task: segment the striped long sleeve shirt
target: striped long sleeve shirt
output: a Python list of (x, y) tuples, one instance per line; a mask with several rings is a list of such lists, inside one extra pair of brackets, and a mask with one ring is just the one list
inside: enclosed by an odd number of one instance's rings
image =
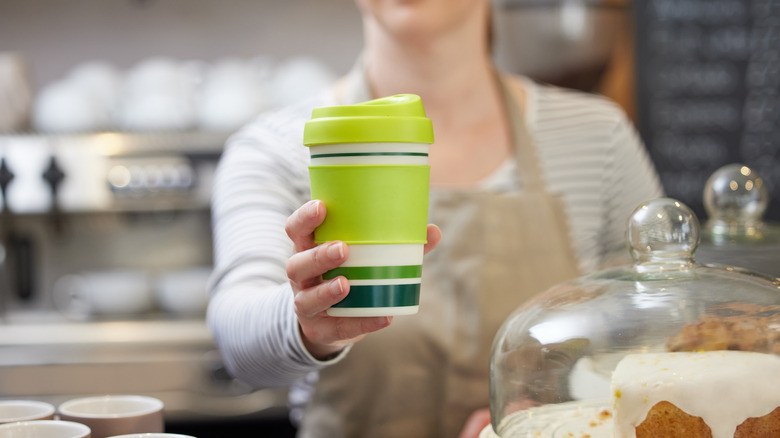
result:
[[(215, 264), (208, 321), (229, 370), (236, 377), (256, 387), (287, 386), (336, 361), (346, 353), (325, 363), (310, 356), (302, 343), (293, 306), (293, 294), (286, 275), (286, 263), (294, 248), (284, 229), (286, 218), (310, 198), (308, 173), (309, 155), (302, 142), (304, 124), (310, 117), (313, 108), (338, 104), (331, 92), (324, 92), (305, 102), (260, 116), (229, 139), (216, 174), (212, 207), (215, 254)], [(604, 98), (526, 81), (526, 123), (536, 147), (548, 191), (562, 194), (571, 238), (581, 272), (595, 271), (614, 254), (626, 254), (625, 224), (634, 208), (642, 202), (662, 195), (662, 190), (654, 169), (633, 127), (618, 106)], [(483, 190), (521, 190), (512, 159), (482, 183)]]

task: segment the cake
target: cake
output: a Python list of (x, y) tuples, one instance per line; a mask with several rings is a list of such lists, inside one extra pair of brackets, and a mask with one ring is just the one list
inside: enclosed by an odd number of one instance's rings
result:
[(667, 339), (666, 346), (669, 351), (702, 351), (733, 350), (769, 353), (780, 355), (780, 305), (762, 306), (745, 303), (730, 303), (713, 308), (711, 312), (703, 315), (697, 322), (685, 325), (678, 334)]
[(709, 352), (674, 352), (651, 354), (631, 354), (622, 359), (612, 375), (611, 386), (615, 433), (615, 438), (715, 438), (780, 437), (780, 357), (770, 354), (740, 351), (713, 351)]

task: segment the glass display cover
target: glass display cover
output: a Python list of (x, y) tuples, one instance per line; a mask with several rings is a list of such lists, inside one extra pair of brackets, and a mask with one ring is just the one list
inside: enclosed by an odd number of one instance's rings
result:
[(733, 266), (698, 264), (693, 256), (700, 241), (700, 226), (697, 218), (688, 207), (673, 199), (661, 198), (642, 203), (634, 212), (627, 223), (627, 241), (634, 263), (601, 271), (556, 285), (516, 310), (504, 323), (495, 337), (491, 360), (491, 411), (493, 431), (501, 437), (528, 436), (550, 437), (581, 436), (585, 431), (593, 437), (601, 436), (612, 437), (609, 414), (611, 376), (619, 361), (629, 354), (681, 351), (740, 350), (780, 354), (780, 279)]

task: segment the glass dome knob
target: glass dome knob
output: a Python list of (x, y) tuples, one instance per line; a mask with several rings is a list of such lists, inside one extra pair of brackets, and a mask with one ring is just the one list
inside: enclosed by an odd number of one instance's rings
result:
[(730, 164), (722, 167), (712, 174), (706, 183), (704, 193), (704, 206), (710, 218), (727, 222), (742, 223), (749, 221), (757, 221), (761, 219), (769, 203), (769, 193), (764, 181), (756, 171), (747, 166), (740, 164)]
[(693, 263), (693, 254), (699, 243), (699, 222), (692, 210), (681, 202), (670, 198), (657, 198), (643, 203), (634, 210), (628, 222), (627, 237), (631, 252), (637, 267), (647, 269), (681, 267), (688, 266)]

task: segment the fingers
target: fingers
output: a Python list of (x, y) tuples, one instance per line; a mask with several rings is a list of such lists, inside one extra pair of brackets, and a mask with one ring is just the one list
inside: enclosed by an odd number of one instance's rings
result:
[(379, 330), (390, 325), (393, 317), (385, 316), (380, 317), (335, 317), (335, 324), (331, 326), (334, 331), (330, 334), (337, 342), (354, 342), (355, 339), (362, 337), (366, 334)]
[(326, 272), (339, 266), (348, 258), (348, 246), (340, 241), (331, 241), (302, 252), (295, 253), (288, 259), (287, 266), (287, 275), (295, 288), (296, 284), (301, 290), (312, 286), (320, 281), (320, 276)]
[(348, 345), (359, 341), (367, 334), (389, 326), (392, 321), (392, 317), (324, 317), (312, 320), (299, 320), (299, 326), (302, 333), (302, 339), (309, 352), (319, 359), (323, 359), (334, 353), (339, 351)]
[(424, 253), (426, 254), (433, 249), (438, 245), (442, 237), (441, 230), (436, 225), (430, 224), (427, 227), (427, 242), (424, 247)]
[[(340, 351), (346, 346), (356, 342), (363, 338), (366, 334), (388, 326), (392, 321), (392, 317), (371, 317), (369, 318), (333, 318), (337, 325), (330, 325), (322, 329), (316, 326), (309, 326), (308, 330), (303, 324), (299, 325), (302, 335), (303, 342), (308, 351), (316, 358), (323, 360)], [(352, 332), (360, 334), (352, 336)], [(333, 330), (327, 330), (330, 328), (336, 328)], [(315, 338), (317, 342), (310, 340)], [(336, 334), (334, 338), (332, 332)]]
[(285, 230), (287, 234), (294, 243), (296, 252), (307, 250), (315, 246), (313, 235), (315, 229), (324, 221), (326, 210), (323, 202), (316, 200), (312, 200), (303, 205), (291, 214), (287, 219), (285, 225)]
[[(294, 305), (303, 341), (307, 349), (316, 357), (322, 359), (361, 339), (367, 334), (389, 326), (393, 317), (332, 317), (326, 314), (326, 310), (344, 299), (349, 292), (349, 282), (343, 277), (322, 281), (322, 274), (336, 268), (344, 263), (348, 258), (349, 248), (343, 241), (331, 241), (318, 246), (314, 241), (314, 231), (325, 220), (326, 210), (324, 203), (318, 200), (312, 200), (303, 205), (289, 216), (285, 224), (285, 231), (294, 244), (294, 253), (287, 261), (287, 274), (294, 292)], [(425, 254), (438, 245), (441, 239), (441, 231), (436, 225), (427, 225), (427, 243), (424, 249)]]
[(296, 313), (300, 319), (304, 318), (309, 319), (323, 316), (325, 311), (345, 298), (349, 290), (349, 284), (345, 277), (341, 276), (306, 288), (295, 294), (294, 303)]
[(490, 424), (491, 420), (489, 408), (483, 408), (471, 413), (459, 435), (459, 438), (478, 438), (485, 427)]
[(388, 326), (392, 321), (392, 317), (374, 317), (356, 318), (332, 317), (326, 314), (326, 310), (341, 301), (349, 293), (349, 284), (345, 277), (339, 277), (320, 283), (295, 293), (294, 306), (304, 345), (313, 356), (319, 359), (324, 359), (342, 349), (347, 345), (358, 341), (366, 334), (376, 331)]

